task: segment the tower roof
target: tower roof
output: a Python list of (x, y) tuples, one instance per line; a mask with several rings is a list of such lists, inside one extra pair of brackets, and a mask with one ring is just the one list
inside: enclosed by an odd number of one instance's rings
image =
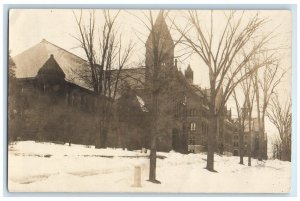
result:
[(158, 28), (165, 27), (167, 28), (167, 24), (166, 24), (164, 15), (164, 11), (161, 10), (158, 15), (155, 22), (154, 27)]
[(191, 68), (190, 63), (185, 71), (186, 72), (191, 73), (189, 72), (193, 73), (193, 70)]
[(51, 54), (50, 57), (43, 65), (39, 70), (38, 73), (38, 75), (54, 75), (58, 77), (65, 78), (65, 74), (63, 70), (61, 68), (57, 62), (54, 58), (53, 54)]
[(161, 10), (158, 15), (153, 26), (153, 28), (150, 33), (147, 40), (146, 45), (146, 46), (152, 43), (152, 37), (151, 39), (153, 33), (157, 34), (160, 38), (166, 41), (167, 41), (167, 43), (172, 45), (173, 47), (174, 45), (173, 40), (171, 36), (170, 32), (165, 20), (164, 12), (165, 11)]

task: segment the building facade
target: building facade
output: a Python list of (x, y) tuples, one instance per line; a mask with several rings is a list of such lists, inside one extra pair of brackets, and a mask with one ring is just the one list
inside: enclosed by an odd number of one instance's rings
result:
[[(114, 103), (112, 119), (106, 146), (133, 149), (150, 148), (151, 110), (151, 86), (155, 65), (159, 65), (159, 83), (160, 88), (158, 98), (157, 137), (158, 151), (168, 151), (173, 150), (183, 153), (198, 153), (207, 151), (207, 138), (210, 134), (209, 127), (210, 122), (208, 105), (210, 94), (209, 90), (194, 84), (193, 80), (194, 74), (192, 69), (189, 65), (184, 73), (178, 68), (174, 53), (175, 46), (162, 12), (157, 19), (145, 45), (146, 51), (144, 68), (125, 69), (121, 71), (117, 99)], [(80, 80), (71, 75), (73, 71), (88, 65), (87, 61), (43, 39), (43, 41), (13, 58), (17, 68), (16, 75), (18, 84), (17, 95), (18, 102), (15, 115), (18, 122), (15, 130), (9, 133), (12, 139), (25, 139), (67, 142), (92, 145), (97, 141), (99, 134), (97, 127), (97, 107), (105, 97), (99, 98)], [(231, 116), (231, 111), (225, 107), (217, 122), (218, 131), (216, 151), (221, 154), (236, 155), (238, 145), (237, 128)], [(159, 62), (155, 62), (152, 54), (155, 40), (159, 40), (160, 48), (162, 57)], [(160, 32), (159, 37), (153, 37), (156, 31)], [(111, 71), (112, 76), (116, 73)], [(221, 98), (222, 94), (217, 95)]]

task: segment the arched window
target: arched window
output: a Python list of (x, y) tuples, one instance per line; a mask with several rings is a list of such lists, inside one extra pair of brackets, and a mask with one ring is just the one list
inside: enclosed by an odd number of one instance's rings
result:
[(190, 125), (190, 129), (191, 131), (195, 131), (196, 129), (196, 123), (192, 122)]

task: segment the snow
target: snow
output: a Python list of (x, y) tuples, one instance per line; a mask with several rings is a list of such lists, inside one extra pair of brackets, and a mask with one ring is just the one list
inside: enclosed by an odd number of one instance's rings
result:
[[(205, 169), (206, 163), (206, 156), (204, 153), (183, 155), (172, 151), (168, 153), (158, 152), (160, 157), (157, 161), (157, 179), (161, 181), (161, 184), (154, 184), (146, 181), (148, 178), (149, 164), (148, 153), (141, 153), (141, 151), (130, 151), (109, 148), (105, 149), (97, 149), (80, 145), (72, 145), (72, 146), (49, 143), (39, 143), (31, 141), (21, 141), (9, 145), (8, 158), (8, 187), (10, 192), (195, 192), (199, 193), (220, 192), (239, 192), (256, 193), (271, 192), (285, 193), (290, 191), (290, 186), (291, 180), (290, 175), (291, 163), (277, 160), (269, 160), (260, 162), (252, 158), (252, 166), (242, 165), (238, 164), (240, 158), (232, 156), (221, 156), (215, 155), (215, 168), (218, 172), (210, 172)], [(132, 187), (133, 183), (134, 171), (134, 166), (140, 166), (142, 170), (142, 187)], [(245, 165), (248, 158), (244, 157)]]

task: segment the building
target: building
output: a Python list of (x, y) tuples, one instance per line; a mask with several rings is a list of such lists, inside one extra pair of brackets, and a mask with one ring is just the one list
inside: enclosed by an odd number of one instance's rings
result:
[[(252, 118), (251, 122), (250, 123), (251, 128), (251, 132), (249, 132), (249, 120), (245, 118), (244, 125), (244, 134), (243, 132), (244, 137), (243, 141), (244, 145), (244, 156), (248, 156), (249, 154), (248, 148), (251, 147), (251, 156), (254, 158), (258, 158), (260, 146), (262, 146), (262, 155), (263, 159), (267, 159), (267, 133), (264, 133), (264, 135), (262, 141), (264, 142), (260, 143), (259, 134), (259, 125), (258, 118)], [(233, 155), (237, 157), (240, 153), (239, 154), (240, 148), (240, 137), (236, 125), (236, 131), (234, 135), (233, 146)], [(247, 114), (245, 117), (248, 118)]]
[[(183, 74), (179, 69), (174, 54), (175, 46), (162, 12), (157, 19), (145, 45), (146, 50), (145, 61), (145, 68), (124, 69), (121, 73), (118, 87), (119, 91), (114, 106), (111, 125), (107, 141), (107, 146), (134, 149), (139, 149), (143, 147), (150, 148), (150, 138), (149, 131), (151, 127), (151, 95), (148, 87), (154, 72), (153, 65), (159, 65), (160, 88), (158, 97), (159, 109), (157, 132), (158, 151), (168, 151), (173, 150), (184, 153), (192, 152), (197, 153), (207, 150), (207, 137), (210, 133), (209, 128), (209, 110), (208, 106), (210, 94), (210, 90), (193, 84), (193, 70), (189, 65)], [(88, 66), (87, 61), (47, 41), (43, 40), (33, 47), (14, 57), (13, 59), (17, 66), (16, 75), (18, 82), (18, 105), (16, 109), (18, 128), (14, 133), (10, 133), (13, 139), (27, 139), (77, 143), (82, 144), (95, 144), (99, 134), (97, 127), (97, 107), (105, 97), (96, 98), (94, 92), (73, 74), (76, 70)], [(236, 132), (236, 126), (231, 117), (231, 111), (224, 107), (224, 112), (218, 120), (217, 152), (230, 155), (235, 152)], [(163, 57), (158, 64), (154, 64), (151, 52), (153, 48), (153, 34), (160, 30), (160, 37), (155, 39), (160, 40)], [(117, 72), (111, 71), (110, 75), (114, 76)], [(217, 96), (221, 98), (222, 92)]]
[[(159, 75), (157, 81), (160, 88), (158, 100), (159, 106), (159, 115), (157, 120), (158, 140), (158, 150), (168, 151), (173, 150), (184, 153), (191, 152), (196, 152), (206, 151), (207, 147), (207, 137), (209, 134), (209, 111), (208, 104), (210, 96), (210, 90), (202, 88), (193, 83), (193, 70), (189, 65), (183, 74), (178, 68), (174, 53), (175, 46), (171, 35), (162, 12), (160, 12), (149, 35), (145, 45), (146, 49), (145, 70), (145, 80), (146, 86), (151, 85), (152, 78), (155, 71), (154, 66), (157, 65), (159, 70)], [(218, 119), (218, 125), (219, 130), (218, 141), (218, 146), (215, 150), (221, 153), (232, 154), (233, 150), (232, 140), (235, 129), (235, 125), (232, 120), (230, 110), (224, 109), (224, 115)], [(140, 89), (135, 92), (145, 100), (145, 106), (151, 109), (151, 97), (149, 97), (149, 90), (145, 89)], [(162, 59), (155, 61), (153, 54), (154, 51), (158, 51)], [(160, 45), (158, 49), (154, 50), (154, 42)], [(217, 98), (221, 99), (222, 93), (219, 93)]]
[[(95, 139), (93, 135), (95, 132), (93, 118), (96, 105), (96, 100), (94, 94), (89, 90), (66, 80), (66, 75), (55, 59), (54, 55), (50, 54), (49, 58), (46, 61), (37, 71), (35, 76), (17, 78), (15, 99), (16, 99), (15, 113), (14, 115), (17, 122), (15, 132), (10, 134), (12, 140), (16, 139), (65, 142), (88, 144), (92, 143)], [(20, 62), (18, 58), (15, 61), (17, 67)], [(81, 126), (76, 122), (81, 121)], [(30, 56), (26, 58), (32, 59)], [(28, 73), (30, 71), (24, 71)]]
[[(9, 131), (9, 137), (12, 141), (20, 139), (25, 140), (52, 141), (62, 143), (68, 142), (73, 143), (91, 145), (96, 145), (99, 134), (99, 112), (99, 108), (104, 100), (109, 99), (106, 97), (99, 97), (73, 73), (78, 69), (87, 67), (87, 62), (79, 57), (43, 39), (41, 42), (16, 56), (13, 59), (16, 65), (16, 92), (15, 97), (16, 103), (12, 120), (16, 121), (14, 128)], [(136, 96), (129, 97), (125, 95), (118, 99), (117, 104), (113, 109), (112, 117), (111, 130), (107, 143), (109, 147), (119, 147), (133, 149), (137, 149), (145, 146), (145, 135), (138, 135), (138, 133), (145, 133), (143, 129), (147, 127), (143, 122), (144, 114), (143, 110)], [(117, 115), (121, 112), (131, 115), (130, 121), (123, 121), (128, 118), (123, 115)], [(123, 133), (124, 131), (133, 134), (129, 136)], [(134, 121), (136, 122), (135, 128), (130, 124)], [(127, 110), (125, 113), (124, 108)]]

